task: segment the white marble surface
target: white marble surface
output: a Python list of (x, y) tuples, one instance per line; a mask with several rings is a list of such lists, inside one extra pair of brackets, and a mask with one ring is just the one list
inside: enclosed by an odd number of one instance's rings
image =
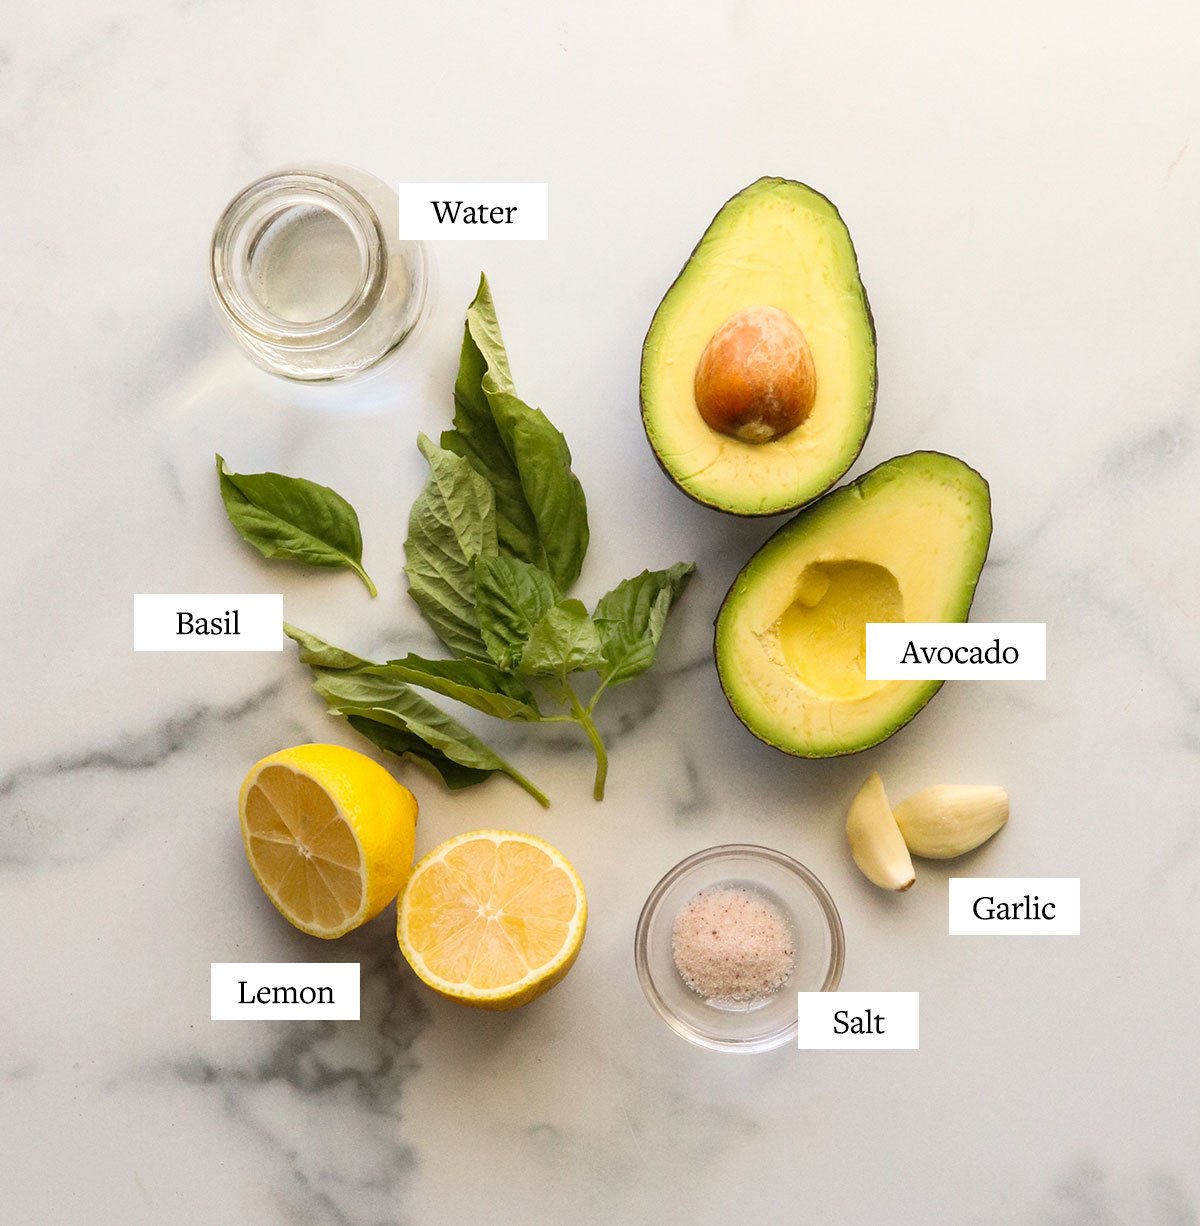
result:
[[(1200, 1219), (1196, 1046), (1200, 662), (1196, 655), (1200, 267), (1199, 21), (1194, 5), (720, 4), (501, 5), (76, 2), (9, 7), (0, 36), (0, 344), (6, 443), (5, 713), (0, 784), (0, 1219), (14, 1223), (721, 1223), (736, 1221), (1190, 1226)], [(595, 807), (582, 745), (504, 730), (502, 740), (557, 801), (546, 813), (504, 780), (452, 799), (420, 775), (420, 849), (477, 824), (522, 827), (548, 836), (574, 859), (589, 888), (593, 920), (579, 965), (559, 990), (515, 1016), (475, 1015), (431, 998), (405, 969), (386, 916), (338, 946), (317, 945), (280, 922), (246, 871), (236, 829), (235, 788), (251, 760), (288, 742), (354, 736), (326, 716), (292, 656), (138, 655), (129, 650), (133, 591), (284, 590), (290, 618), (361, 649), (430, 645), (399, 577), (404, 518), (423, 477), (413, 438), (446, 423), (462, 311), (482, 266), (491, 276), (520, 388), (565, 429), (590, 499), (594, 543), (580, 589), (587, 598), (640, 567), (695, 557), (701, 566), (654, 674), (611, 697), (611, 795)], [(800, 177), (830, 194), (851, 225), (880, 332), (877, 420), (855, 472), (916, 446), (959, 453), (991, 479), (997, 528), (974, 616), (1050, 623), (1050, 679), (1044, 684), (952, 684), (904, 733), (856, 759), (807, 764), (772, 752), (746, 734), (723, 703), (709, 658), (710, 621), (729, 580), (773, 525), (738, 522), (692, 505), (659, 474), (642, 436), (635, 399), (640, 340), (656, 302), (720, 202), (763, 172)], [(362, 165), (386, 179), (549, 180), (552, 242), (441, 247), (436, 309), (391, 401), (341, 416), (252, 371), (218, 329), (205, 298), (205, 242), (226, 197), (265, 168), (310, 158)], [(648, 1011), (632, 972), (631, 933), (642, 898), (663, 870), (694, 848), (741, 838), (777, 846), (812, 865), (833, 891), (847, 927), (846, 987), (921, 991), (921, 1052), (712, 1056), (675, 1039)], [(945, 780), (1004, 782), (1014, 798), (1011, 827), (968, 866), (983, 875), (1080, 875), (1084, 936), (992, 942), (946, 937), (944, 869), (928, 866), (910, 895), (886, 898), (855, 874), (838, 829), (847, 797), (873, 767), (896, 793)], [(359, 507), (380, 599), (370, 602), (355, 579), (262, 562), (230, 533), (218, 501), (210, 457), (219, 448), (237, 470), (275, 467), (328, 480)], [(207, 1021), (210, 961), (361, 958), (365, 1005), (361, 1024), (221, 1024)]]

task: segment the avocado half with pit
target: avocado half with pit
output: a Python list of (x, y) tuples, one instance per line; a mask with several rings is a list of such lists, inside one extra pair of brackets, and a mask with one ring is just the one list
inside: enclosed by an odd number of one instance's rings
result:
[(781, 178), (762, 178), (731, 198), (717, 214), (657, 310), (644, 343), (640, 387), (643, 422), (651, 447), (665, 471), (686, 494), (710, 507), (745, 516), (769, 515), (797, 508), (822, 495), (845, 473), (861, 450), (871, 424), (876, 396), (876, 348), (873, 321), (849, 233), (833, 203), (809, 186)]
[(988, 482), (959, 459), (936, 452), (917, 452), (891, 459), (799, 513), (772, 536), (738, 575), (723, 603), (716, 622), (715, 654), (721, 684), (736, 715), (761, 740), (800, 757), (822, 757), (853, 753), (882, 742), (911, 720), (941, 687), (939, 680), (871, 681), (865, 676), (865, 625), (869, 622), (966, 622), (992, 532)]

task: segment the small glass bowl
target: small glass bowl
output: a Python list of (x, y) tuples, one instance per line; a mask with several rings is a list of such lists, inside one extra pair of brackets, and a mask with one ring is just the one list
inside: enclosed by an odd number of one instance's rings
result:
[[(825, 887), (808, 868), (782, 853), (761, 846), (734, 844), (711, 847), (689, 856), (668, 872), (651, 891), (639, 918), (635, 938), (635, 962), (640, 984), (653, 1009), (679, 1036), (710, 1050), (745, 1052), (766, 1051), (795, 1040), (797, 1025), (797, 991), (836, 991), (844, 964), (844, 933), (837, 909)], [(790, 925), (795, 945), (795, 970), (780, 990), (764, 1002), (742, 1007), (711, 1004), (687, 987), (676, 968), (672, 948), (673, 925), (681, 909), (701, 891), (722, 887), (744, 887), (774, 906)]]

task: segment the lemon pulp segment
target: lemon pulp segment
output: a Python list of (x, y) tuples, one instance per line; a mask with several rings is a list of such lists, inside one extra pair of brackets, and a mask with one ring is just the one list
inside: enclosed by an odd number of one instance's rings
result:
[(362, 857), (352, 832), (327, 794), (316, 783), (285, 766), (266, 766), (249, 790), (246, 801), (246, 825), (249, 857), (260, 879), (271, 886), (277, 901), (293, 913), (308, 915), (316, 926), (333, 929), (356, 915), (363, 903)]

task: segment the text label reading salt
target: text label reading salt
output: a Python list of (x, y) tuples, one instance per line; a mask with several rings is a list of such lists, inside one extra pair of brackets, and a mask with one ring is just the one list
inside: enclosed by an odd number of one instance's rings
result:
[(812, 1050), (875, 1049), (914, 1050), (919, 1049), (919, 992), (802, 992), (798, 994), (797, 1041), (799, 1049)]

